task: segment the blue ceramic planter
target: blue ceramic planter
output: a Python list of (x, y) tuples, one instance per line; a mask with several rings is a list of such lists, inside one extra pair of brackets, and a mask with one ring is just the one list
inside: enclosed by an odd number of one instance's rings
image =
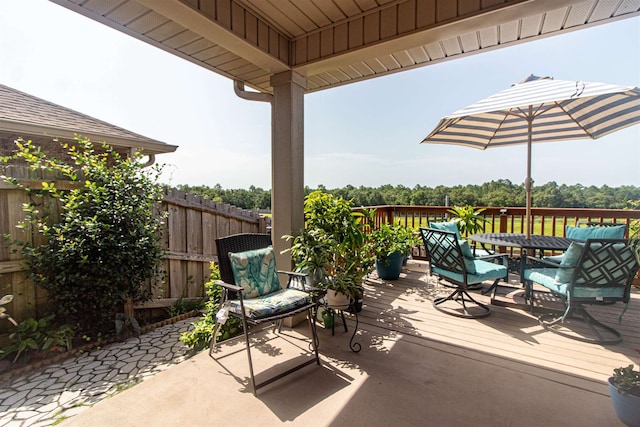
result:
[(615, 386), (614, 387), (611, 383), (612, 378), (609, 378), (609, 389), (612, 403), (615, 411), (620, 420), (626, 425), (630, 427), (640, 427), (640, 397), (619, 393)]
[(399, 277), (402, 269), (403, 257), (402, 253), (397, 252), (383, 258), (376, 259), (375, 263), (376, 271), (380, 279), (385, 280), (397, 280)]

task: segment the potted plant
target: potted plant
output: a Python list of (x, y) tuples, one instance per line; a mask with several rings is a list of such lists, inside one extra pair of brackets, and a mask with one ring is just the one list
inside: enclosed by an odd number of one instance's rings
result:
[[(628, 427), (640, 427), (640, 370), (635, 370), (633, 364), (623, 367), (614, 369), (613, 374), (608, 380), (611, 400), (615, 411), (617, 415)], [(636, 352), (640, 352), (637, 348)]]
[(321, 315), (323, 322), (324, 328), (329, 329), (333, 328), (335, 320), (335, 311), (333, 308), (329, 307), (324, 307), (322, 311), (321, 310)]
[(413, 232), (411, 228), (404, 227), (398, 224), (392, 225), (386, 224), (382, 224), (379, 228), (370, 233), (370, 240), (375, 257), (375, 264), (377, 273), (380, 278), (384, 280), (397, 280), (400, 274), (404, 258), (409, 256), (413, 247), (419, 244), (418, 237)]
[[(305, 228), (296, 236), (282, 236), (288, 240), (292, 240), (292, 245), (289, 250), (298, 267), (307, 271), (322, 269), (325, 277), (320, 285), (327, 290), (327, 297), (335, 307), (349, 305), (351, 300), (358, 294), (361, 285), (373, 266), (373, 259), (366, 233), (373, 213), (373, 211), (353, 212), (353, 203), (340, 197), (318, 190), (309, 194), (305, 199)], [(335, 302), (331, 298), (342, 293), (342, 302)]]
[(455, 206), (447, 211), (453, 215), (453, 221), (457, 224), (459, 231), (462, 236), (467, 237), (471, 234), (477, 233), (483, 230), (484, 224), (488, 220), (480, 214), (486, 209), (482, 208), (475, 210), (470, 204), (465, 206)]
[(287, 235), (283, 237), (288, 240), (293, 240), (292, 246), (289, 250), (295, 262), (297, 269), (307, 274), (307, 283), (311, 286), (316, 286), (326, 281), (326, 267), (332, 260), (332, 254), (331, 250), (335, 242), (331, 236), (320, 229), (316, 228), (304, 228), (298, 236)]

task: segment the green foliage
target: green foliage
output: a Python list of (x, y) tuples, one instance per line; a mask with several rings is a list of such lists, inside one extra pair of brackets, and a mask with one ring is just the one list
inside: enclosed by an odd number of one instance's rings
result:
[(466, 236), (482, 231), (484, 224), (488, 220), (480, 214), (487, 209), (474, 209), (474, 207), (470, 205), (464, 206), (457, 206), (447, 211), (455, 216), (453, 219), (456, 222), (461, 235)]
[[(216, 284), (220, 279), (220, 274), (218, 266), (214, 263), (210, 263), (210, 277), (207, 283), (205, 283), (205, 291), (208, 298), (204, 305), (205, 311), (202, 317), (193, 323), (193, 329), (183, 333), (178, 339), (190, 348), (201, 349), (209, 345), (214, 330), (219, 304), (222, 294), (222, 288)], [(222, 341), (237, 335), (241, 329), (241, 323), (240, 319), (233, 317), (229, 317), (224, 325), (221, 326), (219, 335), (216, 341)]]
[(283, 236), (284, 239), (293, 240), (290, 250), (293, 259), (300, 263), (299, 267), (314, 268), (321, 268), (326, 272), (328, 279), (325, 284), (329, 288), (353, 297), (356, 293), (358, 286), (362, 284), (366, 275), (370, 272), (373, 266), (373, 255), (367, 238), (367, 234), (374, 211), (353, 212), (353, 202), (344, 199), (321, 191), (314, 191), (307, 196), (304, 203), (305, 227), (298, 236)]
[(187, 299), (183, 299), (181, 296), (174, 305), (166, 308), (167, 313), (170, 317), (174, 317), (182, 314), (189, 313), (200, 310), (200, 309), (204, 308), (204, 304), (201, 300)]
[(12, 329), (9, 334), (10, 344), (5, 348), (5, 352), (1, 357), (6, 357), (10, 355), (15, 354), (13, 361), (14, 363), (22, 356), (30, 359), (37, 355), (47, 356), (45, 353), (59, 351), (70, 351), (72, 348), (72, 339), (74, 335), (74, 331), (72, 327), (66, 324), (57, 326), (53, 325), (54, 315), (49, 315), (38, 320), (30, 318), (23, 321)]
[(613, 385), (617, 388), (620, 393), (633, 395), (639, 397), (640, 397), (640, 371), (634, 369), (634, 365), (632, 364), (626, 367), (622, 367), (614, 369), (613, 380), (612, 379)]
[[(163, 219), (154, 213), (163, 198), (163, 188), (155, 183), (161, 171), (159, 166), (144, 169), (139, 157), (124, 159), (107, 145), (103, 145), (104, 153), (97, 153), (88, 139), (75, 138), (76, 146), (64, 145), (81, 174), (73, 167), (54, 159), (50, 159), (29, 141), (18, 140), (16, 157), (25, 159), (33, 169), (43, 169), (58, 173), (79, 184), (70, 190), (56, 188), (54, 183), (44, 182), (41, 191), (24, 188), (36, 198), (40, 198), (40, 207), (35, 203), (25, 206), (26, 220), (19, 226), (41, 233), (46, 243), (40, 246), (30, 242), (21, 242), (21, 253), (25, 257), (28, 271), (35, 284), (45, 289), (53, 302), (56, 316), (83, 333), (90, 334), (112, 331), (114, 327), (114, 317), (128, 298), (138, 301), (146, 300), (150, 295), (143, 285), (158, 273), (163, 252), (161, 245), (161, 228)], [(59, 218), (47, 215), (53, 205), (47, 207), (45, 195), (58, 199), (60, 208)], [(44, 215), (39, 211), (38, 207), (44, 208)]]
[[(353, 202), (354, 206), (405, 205), (428, 206), (444, 206), (446, 196), (452, 204), (461, 206), (465, 205), (503, 207), (524, 207), (526, 194), (523, 184), (515, 184), (505, 178), (478, 185), (461, 185), (450, 187), (441, 186), (431, 187), (417, 185), (412, 188), (401, 185), (385, 185), (378, 187), (369, 187), (348, 185), (342, 188), (328, 189), (321, 185), (316, 188), (305, 187), (305, 196), (318, 189)], [(623, 186), (615, 188), (606, 186), (560, 185), (554, 182), (533, 186), (533, 207), (562, 208), (585, 208), (624, 209), (626, 200), (640, 200), (640, 186)], [(247, 190), (235, 189), (225, 190), (218, 184), (212, 188), (204, 186), (179, 186), (180, 189), (212, 199), (247, 209), (271, 209), (270, 201), (271, 191), (252, 186)]]
[(378, 260), (397, 252), (407, 257), (411, 252), (412, 248), (420, 243), (418, 236), (414, 234), (412, 229), (398, 224), (392, 225), (386, 224), (382, 224), (379, 228), (372, 231), (369, 237), (375, 255)]

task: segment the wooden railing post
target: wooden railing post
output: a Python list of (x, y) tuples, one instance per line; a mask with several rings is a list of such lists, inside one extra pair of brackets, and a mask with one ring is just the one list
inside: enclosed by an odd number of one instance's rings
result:
[[(507, 231), (507, 221), (508, 223), (507, 209), (500, 209), (499, 222), (499, 232), (502, 233), (506, 233)], [(505, 253), (507, 252), (507, 248), (505, 247), (498, 247), (498, 252), (501, 253)]]

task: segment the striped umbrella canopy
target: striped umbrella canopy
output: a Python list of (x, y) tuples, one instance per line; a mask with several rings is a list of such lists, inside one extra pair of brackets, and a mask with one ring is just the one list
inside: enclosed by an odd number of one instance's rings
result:
[(543, 78), (532, 75), (509, 88), (442, 118), (434, 130), (421, 143), (452, 144), (482, 149), (522, 144), (527, 144), (526, 209), (526, 234), (529, 239), (531, 228), (531, 194), (533, 182), (531, 178), (531, 143), (583, 139), (596, 139), (640, 122), (640, 87), (622, 86), (592, 82), (554, 80), (548, 76)]

